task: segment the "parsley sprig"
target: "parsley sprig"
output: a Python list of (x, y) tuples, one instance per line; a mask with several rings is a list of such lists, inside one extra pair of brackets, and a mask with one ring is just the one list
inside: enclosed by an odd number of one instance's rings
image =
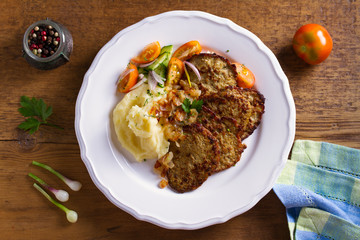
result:
[(39, 129), (40, 125), (46, 125), (51, 126), (62, 129), (60, 126), (47, 122), (47, 119), (51, 116), (52, 112), (52, 107), (48, 106), (44, 103), (43, 99), (30, 98), (26, 96), (21, 96), (20, 103), (22, 107), (17, 110), (26, 118), (25, 121), (18, 125), (18, 128), (23, 129), (21, 130), (29, 131), (30, 135), (34, 133)]
[(203, 102), (203, 100), (193, 100), (193, 102), (189, 101), (191, 100), (187, 98), (186, 97), (182, 104), (182, 108), (186, 113), (190, 113), (191, 108), (192, 109), (196, 109), (197, 112), (200, 112), (202, 108)]

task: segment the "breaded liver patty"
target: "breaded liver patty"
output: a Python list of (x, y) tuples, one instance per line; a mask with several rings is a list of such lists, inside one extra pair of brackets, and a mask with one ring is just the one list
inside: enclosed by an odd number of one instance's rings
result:
[(195, 189), (202, 185), (205, 180), (213, 173), (219, 161), (219, 151), (220, 153), (219, 141), (214, 137), (212, 133), (200, 124), (192, 124), (194, 125), (185, 126), (183, 130), (187, 138), (179, 142), (179, 148), (173, 141), (170, 145), (170, 150), (174, 156), (172, 160), (174, 167), (170, 168), (167, 173), (168, 182), (172, 189), (181, 193), (190, 191)]
[(254, 89), (246, 89), (230, 86), (215, 93), (204, 97), (203, 96), (204, 106), (213, 112), (226, 126), (228, 130), (240, 136), (241, 140), (243, 140), (249, 136), (257, 127), (260, 123), (264, 110), (264, 96)]
[(242, 153), (246, 147), (246, 145), (242, 143), (241, 139), (236, 129), (230, 130), (228, 126), (234, 123), (230, 122), (226, 119), (222, 119), (217, 116), (213, 111), (204, 106), (198, 118), (198, 122), (201, 122), (205, 128), (206, 128), (216, 137), (219, 142), (220, 150), (220, 155), (219, 162), (215, 168), (214, 172), (218, 172), (224, 170), (233, 166), (239, 161)]
[(202, 54), (195, 55), (191, 58), (188, 61), (194, 65), (199, 71), (201, 78), (200, 82), (193, 72), (190, 72), (191, 77), (191, 81), (198, 85), (200, 90), (202, 91), (202, 95), (205, 96), (216, 93), (220, 90), (225, 88), (228, 86), (237, 86), (237, 76), (236, 69), (235, 65), (231, 64), (227, 59), (219, 55), (204, 53), (200, 53)]
[(200, 98), (203, 102), (202, 109), (198, 116), (196, 124), (183, 127), (186, 134), (186, 139), (180, 142), (180, 147), (177, 147), (175, 143), (170, 143), (170, 151), (174, 153), (173, 163), (176, 166), (168, 170), (167, 175), (169, 181), (169, 185), (177, 192), (185, 192), (193, 190), (197, 188), (212, 174), (229, 168), (235, 165), (240, 159), (242, 153), (247, 146), (241, 142), (246, 138), (253, 133), (260, 123), (264, 110), (264, 104), (265, 100), (262, 94), (254, 89), (244, 89), (237, 86), (237, 78), (236, 67), (225, 58), (215, 54), (201, 54), (195, 55), (188, 60), (198, 69), (201, 76), (201, 81), (195, 76), (194, 72), (190, 71), (190, 77), (194, 88), (201, 90)]

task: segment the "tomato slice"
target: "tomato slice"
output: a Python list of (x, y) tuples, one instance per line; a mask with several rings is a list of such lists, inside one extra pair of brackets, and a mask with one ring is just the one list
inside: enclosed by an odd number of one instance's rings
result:
[(184, 64), (180, 59), (173, 57), (169, 60), (167, 77), (166, 86), (170, 86), (178, 83), (182, 76), (184, 72)]
[(243, 88), (250, 88), (254, 86), (255, 81), (255, 77), (253, 73), (246, 67), (242, 64), (238, 63), (234, 63), (236, 67), (237, 77), (237, 85)]
[(151, 43), (144, 47), (144, 48), (139, 55), (131, 59), (131, 62), (135, 63), (140, 64), (148, 63), (154, 60), (159, 56), (161, 49), (161, 47), (158, 41)]
[(124, 71), (133, 70), (120, 79), (117, 87), (118, 91), (122, 93), (126, 93), (129, 92), (132, 87), (136, 84), (139, 74), (137, 68), (134, 64), (130, 63), (129, 63), (126, 70)]
[(182, 61), (184, 61), (192, 57), (193, 55), (198, 54), (202, 51), (202, 48), (199, 42), (195, 40), (194, 41), (190, 41), (186, 43), (181, 46), (174, 52), (173, 57), (177, 58)]

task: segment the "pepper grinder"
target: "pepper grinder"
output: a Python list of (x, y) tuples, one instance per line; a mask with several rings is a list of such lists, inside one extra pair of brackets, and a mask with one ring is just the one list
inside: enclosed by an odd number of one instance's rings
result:
[(44, 70), (48, 70), (56, 68), (68, 62), (73, 48), (73, 40), (71, 34), (68, 29), (64, 26), (48, 18), (44, 19), (46, 20), (41, 20), (30, 25), (25, 32), (23, 39), (23, 56), (30, 65), (38, 69)]

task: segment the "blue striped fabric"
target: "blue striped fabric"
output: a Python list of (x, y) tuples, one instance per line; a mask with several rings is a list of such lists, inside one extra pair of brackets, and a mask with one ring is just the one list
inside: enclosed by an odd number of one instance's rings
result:
[(273, 189), (286, 208), (291, 239), (303, 239), (360, 240), (360, 150), (350, 148), (325, 142), (319, 142), (304, 140), (296, 140), (291, 153), (291, 159), (288, 160)]

